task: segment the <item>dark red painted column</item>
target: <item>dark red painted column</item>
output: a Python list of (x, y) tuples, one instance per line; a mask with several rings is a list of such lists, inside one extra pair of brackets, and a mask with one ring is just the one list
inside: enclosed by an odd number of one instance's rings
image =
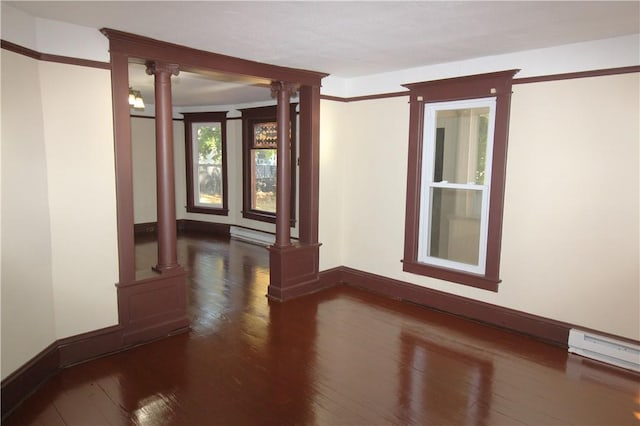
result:
[(179, 70), (177, 64), (168, 64), (156, 61), (147, 63), (147, 74), (154, 75), (155, 85), (156, 135), (156, 158), (158, 245), (158, 264), (152, 269), (162, 273), (178, 268), (176, 244), (176, 224), (173, 143), (173, 130), (171, 88), (171, 75), (178, 75)]
[(291, 176), (290, 123), (290, 96), (296, 89), (295, 85), (288, 83), (279, 81), (271, 83), (272, 95), (277, 97), (277, 175), (276, 198), (276, 228), (275, 247), (287, 247), (291, 245), (290, 232), (290, 224)]

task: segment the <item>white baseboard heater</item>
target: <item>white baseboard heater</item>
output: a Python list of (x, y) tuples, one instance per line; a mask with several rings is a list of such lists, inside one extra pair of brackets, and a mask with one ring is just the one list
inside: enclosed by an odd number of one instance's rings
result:
[(275, 241), (275, 235), (269, 233), (242, 227), (234, 226), (230, 226), (230, 237), (233, 239), (240, 240), (246, 242), (263, 246), (267, 246), (272, 245)]
[(574, 353), (627, 369), (640, 372), (640, 346), (632, 343), (618, 340), (593, 333), (575, 329), (571, 329), (569, 333), (569, 352)]

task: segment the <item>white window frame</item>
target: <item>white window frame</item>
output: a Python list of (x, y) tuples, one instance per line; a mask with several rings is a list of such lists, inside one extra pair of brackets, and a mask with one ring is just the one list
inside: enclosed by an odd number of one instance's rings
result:
[[(423, 134), (424, 148), (422, 154), (422, 179), (420, 191), (420, 201), (418, 251), (418, 262), (445, 268), (483, 275), (485, 274), (487, 250), (489, 209), (492, 164), (495, 127), (496, 103), (496, 97), (489, 97), (465, 100), (438, 102), (424, 104), (424, 127)], [(487, 142), (485, 158), (485, 169), (484, 184), (466, 183), (433, 182), (434, 174), (436, 143), (437, 111), (482, 108), (489, 107), (489, 120), (487, 132)], [(478, 264), (474, 265), (431, 256), (429, 252), (431, 236), (431, 218), (433, 197), (432, 196), (434, 188), (482, 191), (482, 205), (480, 211), (480, 231)]]

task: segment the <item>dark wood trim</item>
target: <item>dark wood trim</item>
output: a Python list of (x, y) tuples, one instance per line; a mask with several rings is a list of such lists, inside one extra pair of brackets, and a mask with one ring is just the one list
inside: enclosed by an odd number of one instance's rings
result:
[(3, 420), (24, 400), (30, 395), (36, 391), (40, 386), (57, 372), (59, 368), (59, 355), (57, 342), (54, 342), (39, 353), (21, 367), (1, 381), (1, 411)]
[(319, 285), (325, 288), (329, 288), (339, 284), (345, 284), (343, 277), (343, 272), (346, 267), (340, 266), (319, 272)]
[[(181, 113), (184, 117), (185, 145), (186, 178), (187, 186), (187, 212), (192, 213), (198, 213), (227, 216), (229, 211), (228, 206), (228, 178), (227, 143), (226, 116), (229, 111), (221, 111), (219, 112), (209, 112)], [(193, 158), (194, 154), (192, 127), (193, 123), (204, 123), (202, 122), (216, 123), (220, 123), (221, 131), (221, 155), (222, 165), (221, 169), (222, 191), (222, 208), (196, 205), (194, 198)]]
[[(506, 168), (507, 147), (512, 78), (518, 69), (403, 85), (410, 90), (410, 119), (405, 224), (405, 239), (403, 263), (403, 271), (423, 275), (492, 291), (498, 291), (502, 224)], [(482, 276), (426, 264), (418, 262), (418, 244), (419, 238), (422, 177), (423, 132), (425, 103), (461, 100), (487, 97), (496, 97), (496, 103), (488, 218), (487, 240), (485, 268)]]
[(102, 356), (123, 350), (123, 333), (124, 327), (117, 325), (58, 340), (57, 343), (59, 354), (59, 364), (60, 368), (64, 368)]
[(155, 234), (157, 231), (157, 222), (146, 222), (144, 223), (140, 223), (134, 224), (134, 234), (137, 236), (145, 234)]
[(640, 341), (578, 325), (555, 320), (492, 304), (451, 294), (382, 276), (342, 266), (319, 273), (323, 280), (345, 284), (384, 295), (391, 298), (403, 300), (447, 313), (527, 335), (557, 346), (568, 347), (568, 335), (571, 328), (579, 329), (640, 346)]
[(36, 51), (8, 41), (2, 39), (0, 42), (0, 48), (19, 54), (25, 56), (38, 60), (41, 60), (42, 54)]
[[(156, 118), (156, 116), (148, 116), (136, 114), (130, 114), (131, 119), (132, 118), (149, 119), (155, 120)], [(172, 117), (172, 121), (183, 122), (184, 120), (185, 119)]]
[[(205, 233), (226, 236), (230, 236), (230, 224), (219, 223), (184, 219), (178, 219), (176, 222), (177, 232), (192, 232)], [(135, 235), (139, 236), (147, 234), (152, 234), (156, 233), (157, 227), (157, 222), (145, 222), (145, 223), (134, 224)]]
[(0, 47), (3, 49), (42, 61), (60, 63), (94, 68), (105, 69), (107, 70), (111, 68), (110, 63), (64, 56), (42, 53), (36, 51), (10, 42), (5, 40), (0, 40)]
[(181, 70), (192, 72), (216, 72), (222, 74), (231, 74), (239, 77), (243, 76), (255, 83), (261, 83), (267, 86), (274, 80), (287, 81), (316, 86), (320, 86), (320, 80), (329, 74), (324, 73), (278, 66), (233, 57), (214, 53), (166, 42), (112, 29), (104, 28), (100, 30), (109, 40), (111, 52), (125, 53), (133, 59), (150, 59), (180, 64)]
[(402, 260), (403, 266), (403, 271), (421, 275), (432, 276), (447, 281), (466, 285), (486, 290), (497, 292), (499, 286), (500, 280), (489, 278), (482, 276), (440, 267), (435, 267), (422, 263), (406, 260)]
[(174, 164), (173, 124), (171, 78), (179, 74), (179, 68), (178, 64), (155, 61), (147, 61), (146, 66), (146, 74), (154, 76), (156, 118), (155, 123), (155, 133), (156, 182), (157, 220), (158, 224), (157, 235), (157, 264), (153, 269), (161, 274), (172, 273), (172, 270), (181, 268), (177, 260), (175, 190), (175, 168)]
[(267, 295), (270, 299), (282, 302), (322, 290), (319, 278), (319, 250), (320, 244), (295, 244), (288, 246), (272, 246), (268, 247), (270, 255), (270, 282)]
[(627, 67), (623, 67), (604, 69), (594, 70), (579, 72), (555, 74), (542, 76), (526, 77), (513, 79), (513, 84), (525, 84), (543, 82), (557, 81), (561, 80), (574, 79), (594, 77), (615, 75), (640, 72), (640, 66), (629, 66)]
[(556, 345), (567, 347), (568, 335), (571, 325), (561, 322), (494, 305), (435, 290), (342, 266), (341, 271), (341, 281), (349, 285), (382, 294), (386, 296), (411, 302), (452, 314), (529, 335)]
[(230, 236), (230, 224), (226, 224), (200, 221), (184, 219), (179, 219), (177, 225), (179, 231), (190, 232), (206, 233), (218, 235), (223, 236)]
[(111, 76), (115, 151), (114, 149), (117, 207), (116, 211), (117, 219), (119, 274), (119, 283), (124, 284), (135, 282), (134, 226), (133, 175), (133, 168), (131, 138), (131, 130), (130, 107), (128, 103), (129, 84), (128, 73), (128, 57), (124, 54), (111, 51)]
[(125, 345), (136, 344), (156, 339), (188, 328), (190, 323), (187, 313), (187, 304), (186, 273), (181, 266), (147, 278), (141, 279), (129, 284), (117, 284), (117, 290), (119, 313), (119, 323), (123, 328), (123, 340)]
[(123, 343), (123, 328), (119, 326), (112, 326), (55, 341), (2, 381), (1, 386), (1, 411), (3, 420), (28, 397), (32, 394), (44, 383), (56, 374), (60, 369), (112, 353), (128, 349)]
[(347, 103), (354, 102), (364, 101), (398, 97), (409, 96), (411, 92), (407, 91), (400, 91), (396, 92), (384, 93), (379, 94), (367, 95), (351, 97), (343, 97), (328, 95), (320, 95), (320, 99)]
[(300, 219), (299, 230), (299, 237), (302, 244), (313, 244), (318, 243), (319, 184), (320, 156), (320, 122), (319, 118), (320, 104), (320, 87), (302, 86), (300, 90), (300, 110), (299, 161), (299, 215)]
[[(640, 66), (630, 66), (626, 67), (621, 67), (586, 71), (569, 73), (564, 73), (539, 76), (516, 78), (512, 79), (512, 84), (525, 84), (541, 82), (559, 81), (560, 80), (586, 78), (640, 72)], [(394, 92), (350, 97), (344, 97), (329, 95), (320, 95), (321, 100), (327, 100), (346, 103), (387, 98), (409, 96), (409, 91)]]

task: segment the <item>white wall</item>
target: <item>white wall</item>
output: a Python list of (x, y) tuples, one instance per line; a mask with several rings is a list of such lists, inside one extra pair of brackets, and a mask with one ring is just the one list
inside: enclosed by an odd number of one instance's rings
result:
[(350, 162), (347, 158), (345, 151), (347, 144), (340, 142), (351, 140), (351, 133), (358, 130), (349, 125), (349, 119), (347, 115), (349, 105), (345, 103), (322, 100), (320, 118), (320, 165), (319, 188), (319, 240), (322, 244), (320, 250), (319, 268), (321, 271), (344, 265), (343, 242), (344, 217), (346, 209), (345, 202), (345, 191), (342, 190), (344, 177), (347, 173)]
[(37, 61), (2, 49), (1, 54), (2, 99), (1, 166), (1, 197), (2, 201), (1, 242), (2, 247), (1, 270), (1, 344), (1, 371), (2, 379), (50, 344), (56, 339), (54, 314), (51, 234), (48, 175), (44, 137), (44, 128), (38, 66)]
[[(115, 180), (110, 72), (107, 70), (45, 62), (40, 62), (39, 66), (49, 191), (53, 282), (54, 289), (56, 336), (60, 338), (118, 324), (115, 284), (118, 280)], [(82, 90), (78, 90), (78, 81), (83, 81)]]
[(639, 210), (640, 74), (633, 74), (514, 86), (505, 207), (501, 301), (512, 307), (638, 340), (640, 336)]
[[(2, 320), (2, 375), (3, 379), (56, 340), (117, 324), (117, 304), (115, 284), (118, 278), (116, 234), (115, 185), (110, 73), (106, 70), (43, 62), (2, 50), (2, 268), (1, 272)], [(96, 60), (108, 60), (107, 41), (96, 30), (33, 18), (2, 2), (2, 39), (42, 52)]]
[[(349, 117), (349, 122), (340, 139), (322, 136), (323, 152), (340, 150), (345, 159), (345, 165), (336, 169), (323, 161), (321, 176), (329, 173), (341, 186), (321, 186), (321, 193), (340, 190), (344, 215), (341, 228), (322, 214), (323, 254), (337, 250), (342, 253), (342, 265), (426, 287), (634, 339), (640, 339), (639, 210), (639, 80), (638, 74), (621, 75), (514, 86), (509, 147), (500, 288), (496, 293), (402, 272), (408, 131), (409, 111), (406, 97), (349, 103), (323, 102), (323, 119), (340, 113)], [(323, 197), (320, 211), (328, 208)], [(335, 176), (336, 170), (342, 170), (342, 179)]]

